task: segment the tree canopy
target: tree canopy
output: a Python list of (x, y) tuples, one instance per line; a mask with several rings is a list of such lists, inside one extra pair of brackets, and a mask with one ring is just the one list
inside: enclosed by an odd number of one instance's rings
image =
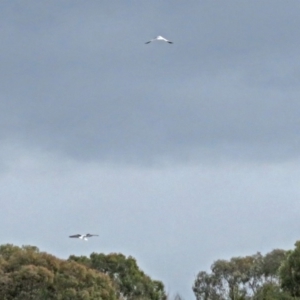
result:
[(152, 280), (140, 270), (134, 258), (130, 257), (126, 258), (123, 254), (111, 254), (107, 255), (94, 253), (89, 257), (80, 257), (72, 256), (67, 260), (60, 259), (44, 252), (40, 252), (38, 248), (33, 246), (24, 246), (20, 247), (9, 244), (0, 246), (0, 299), (3, 300), (55, 299), (60, 300), (89, 300), (93, 299), (106, 300), (119, 300), (123, 299), (142, 300), (165, 300), (166, 296), (163, 284), (159, 281)]
[(284, 290), (288, 292), (294, 297), (299, 297), (300, 299), (300, 241), (295, 242), (295, 249), (287, 252), (287, 254), (286, 258), (283, 262), (279, 270), (279, 272), (281, 279), (281, 285), (283, 289)]
[[(282, 279), (279, 273), (281, 265), (285, 262), (287, 251), (276, 249), (263, 256), (260, 252), (250, 256), (240, 257), (234, 257), (229, 260), (218, 260), (213, 263), (211, 267), (211, 274), (204, 271), (199, 272), (194, 283), (193, 290), (197, 300), (259, 300), (292, 299), (291, 294), (286, 292), (289, 288), (287, 283), (285, 290), (281, 286)], [(298, 296), (298, 291), (294, 287), (294, 296)], [(285, 269), (281, 268), (281, 272), (286, 274)], [(300, 243), (299, 245), (299, 258), (300, 256)], [(300, 286), (300, 278), (297, 278), (299, 284)], [(299, 272), (300, 270), (300, 258), (299, 260)]]
[(120, 299), (137, 300), (149, 299), (154, 300), (164, 300), (167, 298), (164, 290), (164, 286), (162, 282), (153, 280), (142, 271), (139, 268), (135, 259), (131, 256), (127, 257), (122, 254), (113, 253), (108, 255), (102, 254), (92, 253), (89, 258), (84, 256), (77, 257), (75, 256), (70, 256), (69, 260), (77, 262), (108, 275), (111, 279), (117, 292), (117, 295)]

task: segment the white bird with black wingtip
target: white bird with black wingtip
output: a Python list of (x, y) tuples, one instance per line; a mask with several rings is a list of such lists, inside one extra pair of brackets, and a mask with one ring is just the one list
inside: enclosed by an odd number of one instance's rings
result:
[(161, 41), (166, 42), (170, 44), (172, 44), (174, 43), (161, 36), (157, 36), (157, 37), (145, 43), (146, 44), (148, 44), (154, 41)]
[(88, 234), (90, 233), (83, 235), (82, 234), (78, 234), (69, 236), (71, 238), (76, 238), (81, 239), (87, 241), (88, 241), (88, 238), (95, 236), (99, 236), (95, 234)]

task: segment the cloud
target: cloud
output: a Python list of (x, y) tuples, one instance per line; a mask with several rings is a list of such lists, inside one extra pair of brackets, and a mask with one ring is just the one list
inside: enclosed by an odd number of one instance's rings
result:
[[(245, 159), (256, 159), (268, 152), (270, 157), (280, 158), (298, 154), (298, 123), (297, 118), (299, 91), (297, 84), (299, 76), (297, 61), (298, 57), (296, 37), (297, 20), (294, 15), (293, 5), (274, 5), (270, 7), (266, 1), (259, 4), (250, 3), (237, 5), (194, 4), (183, 10), (180, 17), (187, 22), (178, 22), (175, 17), (178, 7), (171, 8), (167, 5), (139, 5), (135, 10), (123, 5), (123, 10), (114, 5), (106, 3), (102, 5), (73, 3), (61, 5), (57, 3), (26, 7), (6, 4), (2, 19), (4, 47), (2, 54), (1, 88), (3, 101), (1, 107), (2, 139), (18, 139), (24, 143), (84, 160), (156, 161), (166, 157), (199, 159), (207, 149), (219, 156), (224, 153), (224, 144), (230, 158), (238, 147)], [(148, 25), (161, 26), (164, 19), (171, 39), (175, 40), (175, 45), (144, 45), (144, 40), (150, 39)], [(157, 25), (152, 21), (155, 14), (158, 19)], [(139, 9), (139, 14), (131, 15)]]

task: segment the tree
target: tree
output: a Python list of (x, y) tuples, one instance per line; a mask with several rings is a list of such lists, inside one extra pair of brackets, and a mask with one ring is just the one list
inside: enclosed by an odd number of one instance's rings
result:
[(240, 257), (234, 257), (229, 260), (218, 260), (213, 263), (211, 267), (211, 273), (199, 272), (194, 283), (193, 290), (197, 299), (200, 300), (235, 300), (256, 299), (258, 300), (263, 299), (274, 296), (275, 294), (283, 297), (283, 293), (280, 288), (278, 270), (285, 257), (285, 251), (277, 249), (263, 256), (260, 252), (250, 256)]
[(75, 256), (70, 256), (69, 259), (77, 262), (108, 275), (113, 282), (119, 298), (131, 300), (147, 299), (156, 300), (165, 300), (167, 297), (165, 292), (163, 283), (159, 281), (153, 280), (142, 271), (139, 268), (134, 258), (130, 256), (126, 257), (122, 254), (111, 253), (107, 255), (99, 253), (92, 253), (89, 258), (82, 256), (79, 257)]
[[(229, 299), (235, 300), (239, 299), (243, 299), (246, 294), (246, 290), (243, 286), (243, 283), (247, 282), (248, 276), (247, 278), (247, 273), (249, 266), (247, 266), (247, 259), (237, 258), (232, 258), (231, 261), (219, 260), (214, 263), (211, 268), (214, 276), (219, 284), (215, 286), (221, 291), (223, 295)], [(247, 271), (243, 270), (246, 269)]]
[(262, 269), (263, 274), (268, 282), (275, 283), (279, 283), (278, 281), (279, 277), (278, 275), (278, 271), (282, 263), (285, 259), (286, 255), (286, 251), (280, 249), (276, 249), (266, 254), (263, 260)]
[(96, 271), (74, 261), (68, 261), (59, 259), (49, 254), (39, 251), (38, 247), (29, 246), (17, 247), (9, 244), (0, 246), (0, 299), (7, 300), (55, 299), (72, 300), (90, 300), (94, 299), (111, 300), (116, 300), (115, 291), (109, 276)]
[(224, 291), (219, 277), (215, 274), (214, 273), (210, 274), (207, 273), (203, 271), (198, 274), (193, 287), (194, 294), (196, 295), (197, 300), (225, 300), (224, 295)]
[(258, 289), (257, 293), (253, 296), (253, 300), (293, 300), (296, 299), (289, 294), (281, 290), (280, 286), (271, 282), (267, 282), (269, 283), (266, 283)]
[(294, 297), (300, 297), (300, 241), (295, 242), (295, 249), (288, 252), (286, 256), (286, 259), (284, 260), (282, 265), (279, 270), (280, 278), (281, 282), (281, 286), (283, 290), (287, 291)]

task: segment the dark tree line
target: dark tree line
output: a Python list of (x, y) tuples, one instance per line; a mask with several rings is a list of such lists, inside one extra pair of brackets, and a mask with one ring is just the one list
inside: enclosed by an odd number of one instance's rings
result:
[(93, 253), (90, 258), (72, 256), (67, 260), (58, 259), (54, 256), (44, 252), (40, 252), (38, 248), (31, 246), (18, 247), (13, 245), (8, 244), (0, 246), (0, 300), (42, 300), (46, 299), (65, 300), (119, 300), (123, 299), (142, 300), (165, 300), (166, 296), (163, 284), (159, 281), (152, 280), (139, 269), (135, 260), (131, 257), (127, 258), (120, 254), (112, 254), (108, 255)]
[[(18, 247), (10, 244), (0, 246), (0, 300), (37, 300), (41, 299), (74, 300), (88, 300), (92, 299), (107, 300), (167, 300), (163, 282), (153, 280), (142, 271), (133, 257), (113, 253), (107, 255), (99, 253), (92, 253), (89, 257), (83, 256), (70, 256), (68, 260), (59, 259), (52, 255), (46, 253), (33, 246)], [(234, 257), (229, 260), (216, 260), (211, 267), (211, 272), (200, 272), (195, 279), (193, 290), (197, 300), (300, 300), (300, 241), (297, 241), (294, 250), (287, 251), (276, 249), (264, 255), (260, 253), (243, 257)], [(178, 294), (174, 299), (182, 299)]]
[(300, 299), (300, 241), (295, 244), (296, 248), (294, 250), (288, 251), (277, 249), (270, 252), (265, 255), (258, 253), (250, 256), (240, 257), (234, 257), (229, 260), (217, 260), (212, 264), (210, 273), (202, 271), (197, 276), (194, 283), (193, 290), (197, 300), (281, 300)]

